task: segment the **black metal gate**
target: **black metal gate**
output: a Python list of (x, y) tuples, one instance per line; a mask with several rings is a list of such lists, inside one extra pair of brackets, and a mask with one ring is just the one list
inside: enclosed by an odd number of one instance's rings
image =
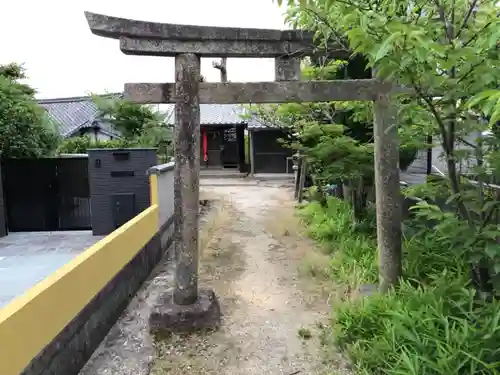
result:
[(47, 231), (70, 230), (86, 230), (91, 229), (90, 201), (90, 192), (88, 174), (88, 159), (84, 157), (72, 158), (16, 159), (7, 159), (2, 161), (2, 174), (7, 225), (9, 231)]
[(254, 168), (254, 173), (293, 173), (292, 162), (290, 158), (292, 155), (292, 150), (283, 146), (277, 139), (286, 138), (286, 134), (279, 130), (261, 130), (259, 131), (254, 131), (252, 138), (253, 138)]

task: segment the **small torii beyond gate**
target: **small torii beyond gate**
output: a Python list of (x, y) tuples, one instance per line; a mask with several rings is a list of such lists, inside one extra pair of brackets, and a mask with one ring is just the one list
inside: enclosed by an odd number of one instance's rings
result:
[[(198, 246), (199, 192), (200, 104), (227, 104), (345, 101), (374, 101), (375, 172), (378, 252), (379, 258), (380, 289), (385, 290), (396, 281), (400, 274), (401, 244), (401, 213), (398, 159), (399, 151), (395, 108), (391, 105), (390, 96), (393, 88), (391, 84), (374, 79), (326, 81), (300, 81), (300, 56), (314, 55), (313, 33), (307, 31), (194, 26), (157, 23), (118, 18), (85, 12), (91, 32), (99, 36), (119, 39), (121, 50), (124, 54), (175, 57), (175, 83), (125, 83), (125, 96), (134, 102), (146, 104), (175, 103), (175, 232), (174, 236), (176, 263), (175, 288), (164, 295), (150, 321), (152, 330), (182, 331), (217, 325), (220, 319), (220, 308), (213, 291), (198, 288)], [(200, 57), (238, 57), (275, 58), (276, 82), (240, 83), (220, 83), (200, 82)], [(346, 50), (329, 50), (330, 57), (346, 57)]]

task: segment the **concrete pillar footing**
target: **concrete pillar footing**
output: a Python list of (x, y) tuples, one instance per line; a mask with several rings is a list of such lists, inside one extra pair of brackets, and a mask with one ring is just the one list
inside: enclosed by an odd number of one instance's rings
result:
[(159, 296), (157, 302), (154, 306), (149, 318), (150, 331), (155, 334), (184, 333), (191, 333), (202, 330), (212, 329), (216, 329), (220, 327), (221, 319), (222, 315), (219, 302), (213, 290), (200, 288), (198, 291), (198, 298), (195, 303), (188, 305), (178, 305), (174, 303), (173, 298), (174, 289), (171, 289)]

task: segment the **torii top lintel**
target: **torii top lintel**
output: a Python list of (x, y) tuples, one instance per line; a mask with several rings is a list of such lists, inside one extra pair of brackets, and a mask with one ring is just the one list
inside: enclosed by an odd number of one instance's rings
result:
[[(173, 56), (183, 53), (194, 53), (207, 57), (263, 57), (304, 56), (313, 54), (315, 49), (313, 41), (314, 33), (300, 30), (284, 30), (201, 26), (172, 24), (142, 21), (108, 16), (89, 12), (85, 13), (91, 32), (99, 36), (120, 40), (120, 48), (125, 54), (160, 56)], [(345, 54), (345, 51), (338, 50), (338, 54)], [(334, 50), (329, 53), (336, 55)]]

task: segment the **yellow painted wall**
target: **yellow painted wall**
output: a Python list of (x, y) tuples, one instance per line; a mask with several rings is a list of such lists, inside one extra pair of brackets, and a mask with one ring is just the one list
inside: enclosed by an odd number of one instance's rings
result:
[(150, 199), (151, 205), (159, 205), (159, 200), (158, 181), (158, 177), (156, 174), (152, 174), (149, 176), (150, 194)]
[[(0, 375), (18, 375), (40, 351), (58, 335), (62, 330), (122, 268), (145, 246), (156, 233), (158, 228), (158, 205), (154, 204), (131, 220), (104, 238), (12, 302), (0, 311)], [(151, 200), (157, 203), (157, 183), (156, 182), (152, 188)]]

